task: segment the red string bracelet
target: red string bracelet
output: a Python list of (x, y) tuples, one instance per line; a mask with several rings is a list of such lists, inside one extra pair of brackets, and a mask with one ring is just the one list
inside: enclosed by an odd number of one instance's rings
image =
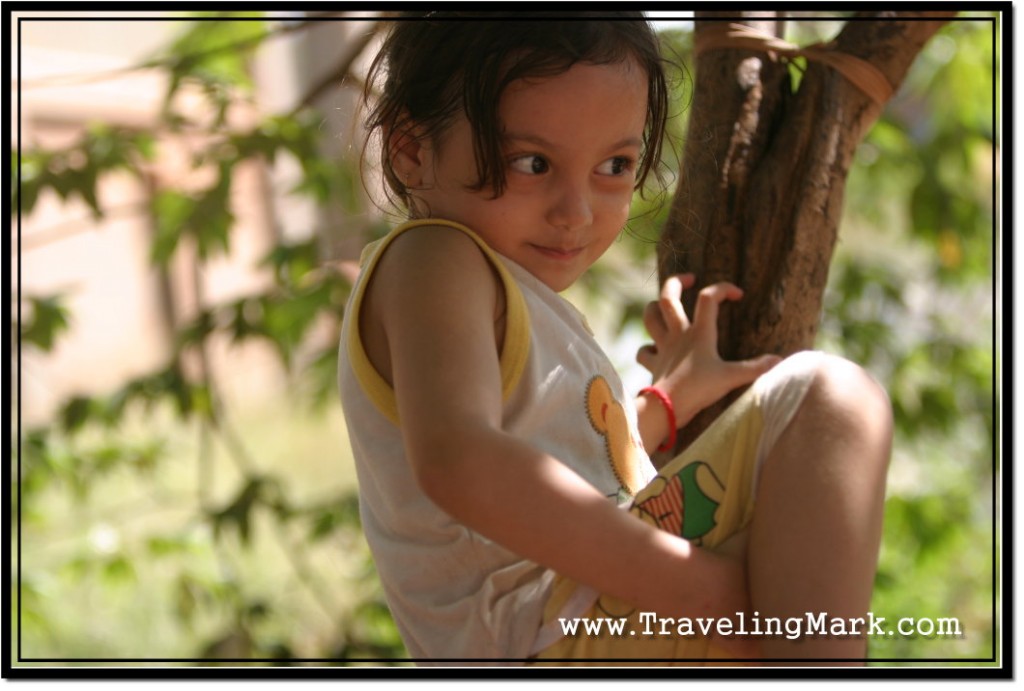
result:
[(662, 404), (666, 411), (668, 419), (670, 431), (669, 437), (667, 441), (657, 447), (657, 451), (662, 452), (672, 450), (675, 446), (677, 439), (677, 431), (676, 418), (673, 404), (671, 399), (665, 392), (658, 388), (653, 386), (649, 386), (640, 390), (640, 395), (649, 393), (655, 396)]

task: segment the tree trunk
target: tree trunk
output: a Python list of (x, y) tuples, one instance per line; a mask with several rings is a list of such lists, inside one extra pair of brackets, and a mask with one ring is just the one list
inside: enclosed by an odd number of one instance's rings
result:
[[(846, 177), (854, 151), (881, 112), (888, 94), (872, 98), (832, 67), (810, 57), (798, 89), (794, 93), (787, 64), (768, 52), (725, 47), (704, 50), (696, 59), (696, 84), (680, 179), (658, 250), (660, 281), (675, 273), (694, 272), (698, 286), (731, 280), (746, 291), (741, 302), (724, 305), (719, 318), (719, 348), (723, 359), (741, 359), (763, 353), (786, 355), (813, 346), (819, 323), (823, 296), (838, 229)], [(895, 92), (921, 48), (954, 13), (862, 13), (847, 23), (826, 51), (856, 56), (876, 68)], [(695, 27), (695, 44), (721, 30), (725, 15), (735, 21), (736, 13), (697, 12)], [(683, 432), (679, 445), (684, 446), (709, 424), (739, 392), (734, 392), (694, 420)], [(778, 37), (785, 22), (758, 10), (756, 19), (741, 23)], [(697, 290), (684, 295), (688, 315), (692, 315)]]

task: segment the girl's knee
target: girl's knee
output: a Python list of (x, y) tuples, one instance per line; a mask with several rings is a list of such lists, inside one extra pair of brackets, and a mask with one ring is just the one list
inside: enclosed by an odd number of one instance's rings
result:
[(760, 387), (762, 398), (793, 416), (803, 435), (847, 436), (860, 439), (887, 453), (892, 434), (892, 410), (887, 393), (874, 377), (862, 367), (844, 358), (818, 351), (803, 351), (788, 357), (765, 375), (755, 386)]
[(789, 398), (793, 396), (814, 401), (814, 405), (841, 410), (847, 409), (881, 419), (891, 416), (891, 408), (887, 394), (870, 373), (860, 366), (842, 357), (818, 351), (802, 351), (789, 356), (758, 380), (754, 387), (760, 389), (761, 398)]
[[(790, 363), (788, 358), (779, 365), (791, 368), (785, 380), (787, 384), (798, 380), (802, 398), (788, 426), (766, 462), (765, 474), (776, 472), (776, 489), (781, 476), (790, 484), (803, 477), (812, 486), (819, 482), (841, 488), (840, 494), (851, 502), (845, 505), (851, 510), (862, 500), (877, 513), (881, 511), (892, 446), (892, 412), (887, 393), (871, 375), (859, 365), (837, 356), (816, 352), (792, 356), (798, 360)], [(774, 463), (777, 470), (767, 470)]]
[(810, 406), (834, 425), (839, 425), (864, 441), (889, 448), (893, 430), (892, 410), (889, 398), (885, 390), (873, 376), (862, 367), (842, 357), (821, 353), (815, 363), (813, 376), (804, 402), (804, 406)]
[(892, 432), (892, 412), (886, 392), (866, 370), (846, 359), (818, 351), (804, 351), (788, 357), (754, 383), (754, 393), (760, 407), (764, 426), (761, 443), (765, 458), (772, 453), (786, 455), (786, 451), (776, 451), (780, 446), (799, 456), (802, 462), (823, 463), (828, 458), (845, 458), (851, 454), (857, 459), (853, 466), (865, 469), (870, 465), (875, 469), (871, 476), (885, 476), (891, 450)]
[(886, 391), (870, 373), (859, 365), (839, 356), (823, 354), (818, 361), (812, 386), (819, 394), (832, 400), (835, 405), (862, 411), (866, 415), (881, 418), (891, 418), (891, 405)]

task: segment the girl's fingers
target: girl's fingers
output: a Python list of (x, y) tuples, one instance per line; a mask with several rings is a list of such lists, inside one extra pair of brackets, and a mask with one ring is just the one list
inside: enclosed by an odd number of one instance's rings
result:
[(648, 333), (656, 343), (661, 342), (667, 332), (667, 328), (658, 301), (653, 301), (646, 304), (643, 314), (643, 323)]
[(636, 358), (637, 362), (648, 371), (654, 374), (654, 359), (658, 353), (656, 346), (649, 344), (643, 346), (638, 350)]
[(743, 290), (731, 283), (721, 282), (703, 288), (699, 293), (694, 316), (694, 327), (703, 332), (706, 338), (717, 338), (717, 321), (720, 304), (726, 300), (739, 300), (743, 294)]
[(681, 296), (683, 291), (693, 285), (696, 279), (693, 274), (672, 275), (666, 280), (661, 289), (658, 304), (667, 328), (687, 329), (691, 325), (682, 305)]
[(760, 376), (768, 371), (783, 359), (777, 355), (770, 354), (744, 360), (729, 363), (729, 374), (735, 388), (752, 382)]

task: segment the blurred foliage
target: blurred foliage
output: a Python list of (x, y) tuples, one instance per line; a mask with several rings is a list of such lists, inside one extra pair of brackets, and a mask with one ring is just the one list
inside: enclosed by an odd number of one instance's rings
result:
[[(12, 520), (43, 537), (53, 530), (46, 507), (63, 500), (73, 516), (104, 515), (92, 497), (142, 485), (153, 497), (186, 507), (177, 521), (133, 521), (120, 511), (89, 533), (87, 547), (50, 551), (50, 561), (25, 563), (12, 626), (24, 628), (46, 657), (154, 656), (154, 649), (125, 652), (125, 644), (164, 645), (162, 657), (271, 660), (290, 665), (299, 657), (347, 661), (405, 655), (362, 541), (354, 494), (299, 499), (290, 488), (287, 465), (269, 472), (254, 460), (260, 449), (237, 434), (213, 371), (188, 366), (217, 338), (268, 343), (302, 391), (319, 404), (333, 403), (335, 342), (312, 339), (315, 324), (329, 323), (336, 332), (349, 285), (321, 254), (322, 242), (315, 235), (303, 241), (280, 241), (259, 264), (274, 279), (269, 289), (205, 307), (176, 333), (172, 355), (163, 366), (106, 394), (67, 399), (52, 423), (14, 433), (11, 471), (19, 482), (10, 507)], [(962, 640), (872, 640), (873, 658), (988, 658), (992, 653), (993, 344), (992, 339), (993, 216), (992, 35), (989, 23), (956, 20), (925, 49), (894, 102), (860, 148), (847, 188), (847, 210), (826, 301), (819, 345), (863, 363), (887, 386), (896, 415), (897, 438), (874, 612), (886, 616), (958, 616), (968, 633)], [(264, 116), (249, 128), (230, 128), (232, 109), (253, 97), (249, 61), (262, 40), (281, 29), (271, 21), (247, 16), (246, 21), (197, 21), (150, 63), (167, 71), (169, 85), (158, 128), (148, 133), (94, 124), (66, 149), (23, 149), (12, 158), (13, 210), (29, 216), (43, 194), (84, 201), (98, 220), (105, 212), (96, 192), (97, 181), (116, 170), (144, 179), (167, 138), (184, 131), (204, 138), (190, 165), (205, 187), (157, 185), (150, 210), (157, 223), (149, 259), (160, 271), (187, 245), (202, 265), (230, 250), (235, 223), (229, 199), (239, 164), (292, 158), (302, 173), (292, 194), (361, 214), (358, 170), (323, 154), (318, 114), (309, 108), (286, 116)], [(616, 331), (634, 329), (653, 288), (655, 243), (666, 218), (676, 161), (668, 160), (665, 184), (637, 197), (629, 232), (580, 284), (585, 300), (609, 308)], [(74, 318), (61, 295), (25, 296), (11, 332), (23, 348), (49, 352)], [(199, 430), (194, 462), (200, 491), (187, 502), (154, 480), (178, 449), (170, 428)], [(668, 152), (680, 152), (693, 83), (684, 70), (676, 81)], [(105, 613), (90, 631), (78, 630), (53, 597), (80, 592), (82, 611)], [(351, 557), (344, 579), (326, 572), (315, 552), (326, 545)], [(215, 499), (205, 485), (216, 463), (232, 467), (233, 490)], [(691, 35), (679, 30), (668, 35), (678, 62), (689, 64)], [(146, 636), (160, 622), (179, 633), (169, 641)], [(202, 94), (206, 108), (181, 105), (184, 91)], [(301, 596), (317, 613), (294, 603)]]
[(45, 352), (50, 352), (56, 339), (68, 329), (68, 310), (63, 306), (61, 296), (57, 295), (49, 296), (25, 296), (28, 309), (21, 326), (20, 333), (16, 330), (12, 330), (12, 336), (16, 339), (20, 338), (21, 343), (27, 347), (31, 346)]
[[(167, 363), (103, 395), (75, 395), (65, 401), (49, 424), (17, 431), (11, 457), (18, 484), (10, 514), (32, 536), (54, 538), (61, 530), (53, 516), (59, 505), (74, 518), (102, 513), (121, 490), (126, 496), (173, 476), (165, 466), (180, 460), (181, 432), (159, 430), (199, 430), (196, 456), (199, 496), (160, 495), (156, 504), (182, 509), (180, 520), (168, 525), (143, 519), (118, 525), (131, 511), (85, 535), (78, 548), (61, 550), (45, 568), (35, 558), (26, 561), (18, 600), (21, 617), (11, 623), (45, 650), (24, 650), (26, 657), (233, 659), (322, 659), (397, 658), (404, 654), (362, 540), (354, 492), (308, 498), (289, 491), (288, 467), (262, 470), (252, 443), (235, 429), (230, 409), (207, 362), (210, 345), (218, 338), (234, 344), (257, 341), (268, 344), (309, 402), (298, 412), (312, 413), (334, 399), (333, 368), (342, 308), (351, 286), (322, 254), (322, 241), (314, 233), (304, 240), (281, 240), (260, 260), (258, 268), (273, 279), (267, 288), (217, 304), (206, 301), (196, 316), (178, 328)], [(15, 153), (12, 209), (29, 218), (43, 195), (54, 192), (61, 201), (83, 200), (97, 221), (106, 216), (97, 185), (108, 174), (124, 170), (152, 188), (150, 215), (156, 223), (149, 258), (155, 270), (164, 272), (183, 247), (192, 251), (200, 267), (230, 252), (236, 224), (231, 196), (239, 166), (255, 162), (268, 166), (284, 156), (295, 162), (302, 174), (291, 193), (356, 214), (364, 203), (354, 192), (359, 174), (324, 153), (320, 115), (309, 108), (285, 115), (266, 115), (240, 129), (234, 109), (252, 105), (251, 57), (266, 37), (296, 29), (297, 22), (275, 24), (246, 13), (229, 20), (181, 22), (184, 32), (143, 66), (165, 71), (168, 85), (157, 125), (151, 132), (91, 123), (76, 141), (61, 149), (31, 148)], [(11, 335), (23, 348), (49, 352), (73, 319), (64, 295), (25, 296)], [(180, 135), (199, 140), (180, 183), (153, 182), (152, 164)], [(106, 626), (71, 630), (71, 617), (62, 617), (52, 595), (70, 592), (82, 597), (80, 618), (101, 602), (114, 611)], [(322, 552), (348, 551), (345, 587), (326, 587)], [(205, 484), (218, 464), (232, 466), (235, 488), (219, 497)], [(155, 650), (144, 644), (154, 634), (140, 635), (166, 621), (178, 634)], [(143, 589), (152, 593), (139, 614), (121, 611), (127, 601), (142, 598)], [(275, 544), (287, 556), (265, 570), (265, 551)], [(281, 587), (305, 591), (306, 607), (291, 602), (299, 596), (274, 597)], [(248, 576), (255, 568), (273, 573), (273, 584)], [(310, 622), (310, 600), (324, 623)], [(331, 324), (327, 338), (311, 335)]]
[(995, 28), (990, 18), (974, 16), (953, 21), (924, 48), (896, 97), (859, 149), (848, 182), (841, 245), (832, 266), (820, 343), (866, 365), (886, 386), (893, 404), (896, 435), (884, 536), (873, 609), (893, 621), (901, 617), (958, 617), (965, 634), (960, 638), (893, 638), (871, 640), (871, 655), (880, 658), (991, 658), (995, 656), (996, 595), (993, 591), (996, 545), (994, 415), (995, 354), (994, 333), (996, 218), (994, 207), (996, 174), (994, 63)]
[(132, 132), (97, 123), (91, 126), (78, 142), (63, 150), (30, 149), (12, 152), (12, 180), (17, 179), (20, 184), (12, 186), (12, 210), (18, 210), (19, 194), (22, 214), (30, 214), (43, 190), (52, 190), (65, 202), (77, 196), (87, 204), (96, 220), (103, 218), (103, 212), (96, 195), (97, 183), (100, 176), (119, 169), (137, 172), (142, 160), (150, 160), (153, 155), (153, 137), (148, 133)]

